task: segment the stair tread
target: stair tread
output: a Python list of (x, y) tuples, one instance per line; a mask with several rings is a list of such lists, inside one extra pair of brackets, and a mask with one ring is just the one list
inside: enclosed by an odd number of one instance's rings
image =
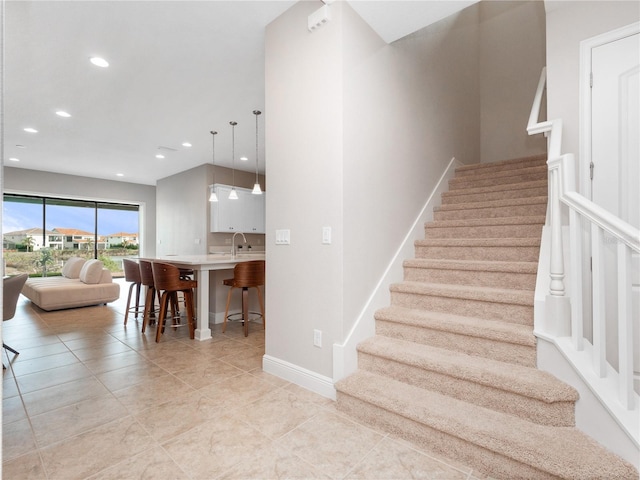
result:
[(489, 320), (477, 317), (471, 317), (442, 312), (414, 309), (393, 305), (378, 310), (375, 314), (376, 320), (384, 320), (429, 328), (478, 338), (482, 338), (532, 347), (536, 347), (536, 341), (532, 331), (531, 326), (512, 323), (499, 320)]
[(528, 189), (533, 189), (542, 187), (547, 188), (547, 180), (534, 180), (532, 181), (527, 181), (516, 184), (500, 184), (489, 186), (460, 188), (442, 193), (442, 198), (479, 194), (501, 192), (516, 190), (520, 191)]
[[(516, 168), (483, 172), (482, 170), (478, 170), (472, 175), (457, 176), (451, 180), (453, 186), (460, 183), (471, 183), (478, 180), (495, 179), (506, 179), (506, 178), (539, 173), (546, 174), (547, 170), (547, 165), (523, 165), (523, 166)], [(516, 181), (511, 183), (520, 183), (521, 179)]]
[(477, 260), (433, 259), (415, 258), (406, 260), (402, 263), (404, 267), (456, 270), (493, 272), (537, 274), (537, 262), (529, 262)]
[(481, 226), (494, 226), (517, 225), (544, 225), (546, 219), (545, 216), (535, 215), (529, 216), (505, 217), (474, 218), (470, 219), (442, 220), (438, 220), (426, 223), (425, 228), (441, 228), (458, 227)]
[(482, 202), (464, 203), (448, 204), (444, 204), (434, 208), (434, 212), (440, 212), (460, 210), (468, 210), (488, 208), (504, 207), (528, 205), (547, 204), (547, 196), (536, 196), (534, 197), (515, 198), (511, 199), (495, 200)]
[(547, 154), (540, 154), (531, 156), (502, 160), (491, 162), (466, 164), (458, 167), (455, 170), (456, 173), (462, 173), (473, 172), (504, 167), (520, 168), (517, 166), (524, 164), (537, 164), (546, 165)]
[(495, 452), (519, 462), (544, 470), (553, 475), (564, 478), (636, 478), (635, 468), (609, 451), (575, 428), (571, 427), (551, 427), (539, 425), (514, 416), (492, 410), (365, 371), (359, 371), (335, 384), (338, 392), (358, 398), (371, 404)]
[(548, 403), (561, 401), (566, 402), (575, 402), (579, 397), (577, 391), (549, 373), (533, 368), (470, 355), (432, 346), (428, 347), (405, 340), (376, 335), (358, 344), (359, 351), (441, 373), (456, 378), (514, 393)]
[(467, 247), (504, 247), (523, 246), (540, 247), (540, 238), (514, 237), (507, 237), (505, 238), (431, 238), (418, 239), (413, 244), (417, 246), (445, 246), (456, 247), (460, 246)]
[(430, 283), (414, 281), (404, 281), (390, 285), (390, 292), (396, 292), (445, 297), (508, 304), (513, 304), (529, 306), (533, 306), (533, 292), (529, 290), (522, 290), (487, 287), (473, 286), (452, 284)]

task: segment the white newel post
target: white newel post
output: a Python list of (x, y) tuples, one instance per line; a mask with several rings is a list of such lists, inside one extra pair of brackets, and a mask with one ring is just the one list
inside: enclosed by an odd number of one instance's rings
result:
[(571, 332), (571, 324), (569, 299), (565, 295), (564, 276), (565, 278), (562, 225), (560, 197), (560, 174), (561, 156), (548, 160), (549, 182), (549, 202), (551, 237), (550, 266), (550, 278), (549, 293), (546, 298), (546, 323), (550, 333), (559, 337), (569, 336)]

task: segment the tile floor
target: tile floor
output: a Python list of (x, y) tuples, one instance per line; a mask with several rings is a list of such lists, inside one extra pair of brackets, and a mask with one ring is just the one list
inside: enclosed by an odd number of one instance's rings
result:
[[(282, 479), (474, 479), (472, 469), (418, 450), (408, 443), (350, 420), (335, 409), (334, 402), (262, 371), (261, 358), (264, 352), (264, 335), (260, 324), (253, 324), (249, 337), (243, 337), (239, 323), (231, 324), (225, 335), (217, 325), (210, 341), (189, 340), (187, 328), (167, 329), (160, 344), (154, 343), (155, 326), (140, 334), (140, 323), (130, 319), (128, 326), (123, 326), (124, 299), (109, 305), (54, 312), (42, 312), (21, 296), (16, 316), (3, 324), (4, 341), (21, 352), (17, 357), (3, 350), (3, 361), (7, 367), (3, 374), (3, 479), (36, 479)], [(123, 297), (128, 287), (122, 282)]]

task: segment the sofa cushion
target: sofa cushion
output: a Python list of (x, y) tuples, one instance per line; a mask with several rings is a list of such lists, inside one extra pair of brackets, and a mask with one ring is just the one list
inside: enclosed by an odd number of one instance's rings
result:
[(79, 278), (80, 272), (86, 261), (85, 259), (80, 257), (75, 256), (68, 259), (65, 263), (62, 270), (62, 275), (67, 278), (74, 279)]
[(79, 276), (80, 281), (86, 284), (95, 284), (99, 283), (101, 278), (102, 274), (103, 263), (99, 260), (95, 259), (90, 260), (86, 261), (81, 270)]

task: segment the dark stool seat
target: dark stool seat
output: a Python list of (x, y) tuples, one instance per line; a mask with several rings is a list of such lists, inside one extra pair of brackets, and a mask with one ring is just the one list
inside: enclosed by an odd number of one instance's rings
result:
[[(164, 329), (165, 320), (170, 300), (172, 305), (177, 304), (177, 294), (181, 292), (183, 294), (187, 312), (187, 319), (189, 328), (190, 338), (194, 340), (195, 328), (195, 312), (193, 298), (193, 291), (197, 286), (197, 282), (193, 280), (186, 280), (181, 278), (180, 271), (176, 266), (170, 264), (159, 262), (153, 262), (152, 267), (155, 289), (161, 293), (160, 302), (160, 307), (156, 337), (156, 342), (159, 342)], [(173, 323), (172, 326), (178, 326), (179, 324)]]
[[(230, 316), (228, 312), (232, 293), (235, 288), (242, 288), (242, 319), (244, 327), (244, 335), (248, 337), (249, 313), (261, 316), (264, 328), (266, 324), (264, 303), (260, 287), (264, 285), (265, 281), (265, 260), (255, 260), (238, 263), (234, 268), (234, 277), (223, 281), (224, 285), (231, 287), (227, 297), (223, 328), (223, 333), (225, 332), (227, 321)], [(261, 311), (261, 315), (254, 312), (249, 312), (248, 288), (255, 288), (258, 294), (258, 298)]]

